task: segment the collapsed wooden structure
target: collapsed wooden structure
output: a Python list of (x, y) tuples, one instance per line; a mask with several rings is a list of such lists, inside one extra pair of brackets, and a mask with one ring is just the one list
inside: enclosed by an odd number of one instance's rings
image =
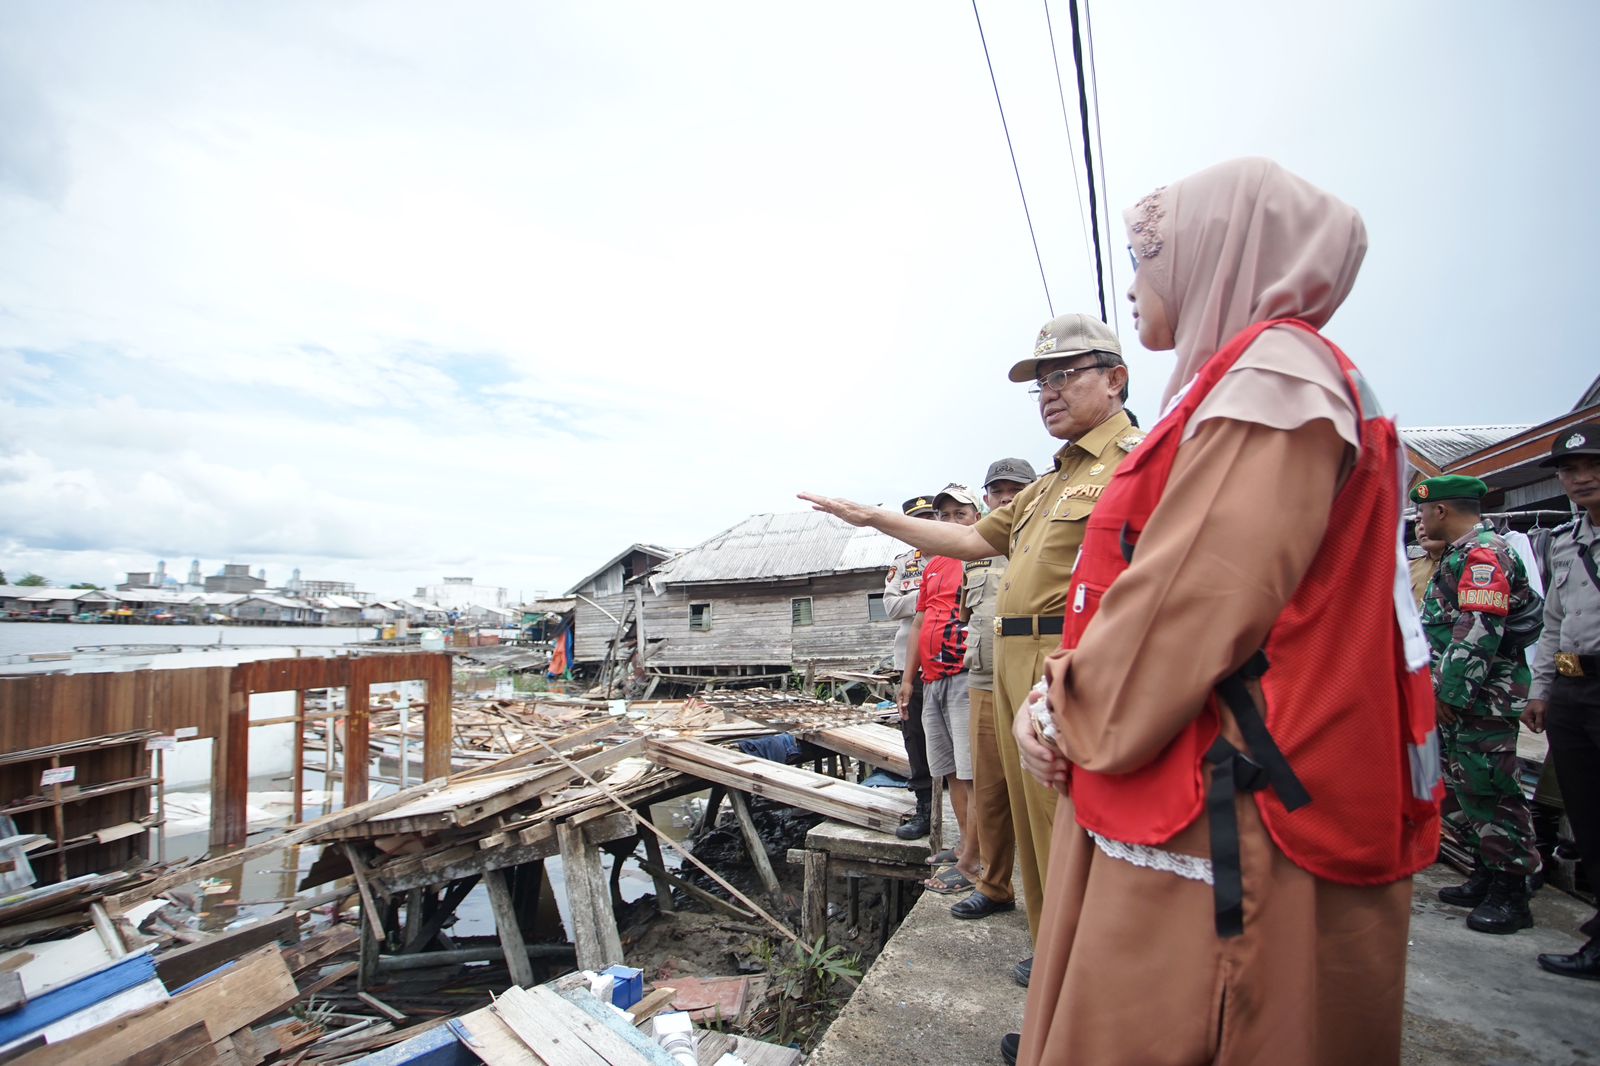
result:
[[(789, 937), (796, 935), (751, 897), (708, 890), (668, 855), (675, 843), (654, 830), (652, 805), (713, 786), (707, 817), (727, 798), (770, 906), (780, 897), (778, 879), (750, 812), (748, 797), (758, 796), (857, 826), (889, 830), (911, 811), (914, 801), (903, 791), (862, 786), (869, 765), (898, 770), (905, 761), (900, 735), (872, 711), (780, 693), (730, 692), (692, 700), (616, 709), (596, 701), (557, 700), (508, 715), (523, 727), (516, 751), (378, 798), (360, 800), (262, 841), (133, 880), (130, 872), (66, 882), (25, 913), (0, 904), (0, 943), (25, 943), (36, 931), (21, 921), (44, 921), (37, 933), (90, 921), (126, 956), (153, 956), (160, 971), (155, 1002), (119, 1021), (30, 1051), (21, 1062), (188, 1062), (235, 1061), (340, 1062), (400, 1040), (441, 1014), (437, 997), (427, 991), (484, 962), (519, 988), (576, 966), (594, 971), (625, 960), (617, 919), (623, 863), (629, 858), (655, 882), (655, 906), (667, 912), (691, 899), (738, 921), (772, 924)], [(218, 933), (186, 932), (153, 912), (170, 900), (198, 899), (208, 884), (237, 884), (246, 868), (270, 854), (305, 847), (321, 851), (279, 915)], [(320, 685), (334, 677), (389, 677), (418, 667), (392, 655), (389, 667), (258, 665), (228, 685), (228, 707), (235, 712), (258, 685)], [(816, 770), (769, 761), (724, 745), (786, 731), (805, 739)], [(482, 885), (496, 926), (494, 943), (457, 942), (448, 932), (458, 907)], [(422, 737), (431, 770), (449, 764), (450, 716), (429, 706)], [(352, 753), (363, 734), (352, 725), (358, 713), (370, 744), (371, 711), (348, 689), (342, 720)], [(555, 919), (549, 863), (559, 861), (570, 917), (569, 936)], [(248, 1008), (218, 1008), (212, 999), (258, 983), (264, 991)], [(186, 983), (220, 968), (233, 976), (184, 991)], [(303, 736), (327, 705), (293, 716)], [(291, 1008), (321, 1021), (272, 1020)], [(121, 1059), (94, 1052), (114, 1035)], [(304, 922), (312, 910), (332, 915), (333, 924)], [(173, 1051), (139, 1057), (139, 1045)], [(145, 964), (116, 960), (139, 977)]]

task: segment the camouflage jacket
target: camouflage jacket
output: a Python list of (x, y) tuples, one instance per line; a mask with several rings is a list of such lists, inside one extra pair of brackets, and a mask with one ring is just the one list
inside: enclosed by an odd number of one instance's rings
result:
[(1537, 639), (1542, 624), (1543, 600), (1530, 588), (1522, 560), (1487, 522), (1483, 523), (1448, 547), (1425, 594), (1421, 615), (1432, 653), (1435, 696), (1439, 701), (1473, 715), (1519, 717), (1527, 701), (1531, 676), (1523, 650)]

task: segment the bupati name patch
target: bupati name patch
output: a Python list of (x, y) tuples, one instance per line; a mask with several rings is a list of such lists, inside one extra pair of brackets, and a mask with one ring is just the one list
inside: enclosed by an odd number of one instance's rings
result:
[(1105, 489), (1106, 485), (1094, 484), (1081, 484), (1068, 487), (1060, 496), (1061, 501), (1077, 498), (1098, 499)]

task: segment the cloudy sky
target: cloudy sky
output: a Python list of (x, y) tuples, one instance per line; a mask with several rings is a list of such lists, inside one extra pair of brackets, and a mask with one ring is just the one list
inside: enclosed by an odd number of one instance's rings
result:
[[(0, 570), (106, 583), (128, 568), (236, 561), (395, 595), (450, 572), (520, 591), (561, 590), (634, 540), (688, 547), (754, 512), (796, 509), (799, 488), (886, 502), (980, 476), (991, 458), (1050, 454), (1027, 394), (1004, 377), (1048, 315), (970, 4), (918, 1), (780, 4), (11, 2), (0, 6)], [(1596, 4), (1356, 0), (1330, 12), (1265, 0), (1149, 1), (1091, 8), (1109, 198), (1117, 211), (1155, 186), (1232, 155), (1269, 154), (1360, 208), (1373, 243), (1354, 295), (1330, 328), (1406, 425), (1539, 422), (1569, 408), (1600, 367), (1588, 330), (1600, 214), (1593, 207)], [(1042, 4), (979, 3), (1056, 310), (1095, 310), (1094, 285)], [(1137, 412), (1152, 414), (1171, 356), (1139, 352), (1125, 317)], [(1066, 3), (1050, 5), (1077, 137)], [(1121, 306), (1127, 256), (1119, 226), (1109, 245)]]

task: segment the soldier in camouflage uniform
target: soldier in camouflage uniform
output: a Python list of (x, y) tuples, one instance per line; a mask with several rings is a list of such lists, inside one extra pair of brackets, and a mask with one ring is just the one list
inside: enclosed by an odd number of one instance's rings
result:
[(1528, 877), (1541, 869), (1529, 811), (1519, 780), (1516, 750), (1520, 719), (1528, 698), (1531, 676), (1523, 650), (1537, 640), (1542, 625), (1543, 601), (1529, 586), (1521, 559), (1479, 514), (1487, 486), (1477, 478), (1450, 476), (1427, 479), (1411, 491), (1422, 533), (1449, 542), (1423, 600), (1422, 620), (1430, 643), (1439, 726), (1447, 760), (1447, 779), (1460, 808), (1447, 818), (1454, 832), (1475, 853), (1476, 867), (1466, 884), (1442, 889), (1438, 896), (1446, 903), (1473, 907), (1467, 925), (1479, 932), (1511, 933), (1534, 924), (1528, 905)]

